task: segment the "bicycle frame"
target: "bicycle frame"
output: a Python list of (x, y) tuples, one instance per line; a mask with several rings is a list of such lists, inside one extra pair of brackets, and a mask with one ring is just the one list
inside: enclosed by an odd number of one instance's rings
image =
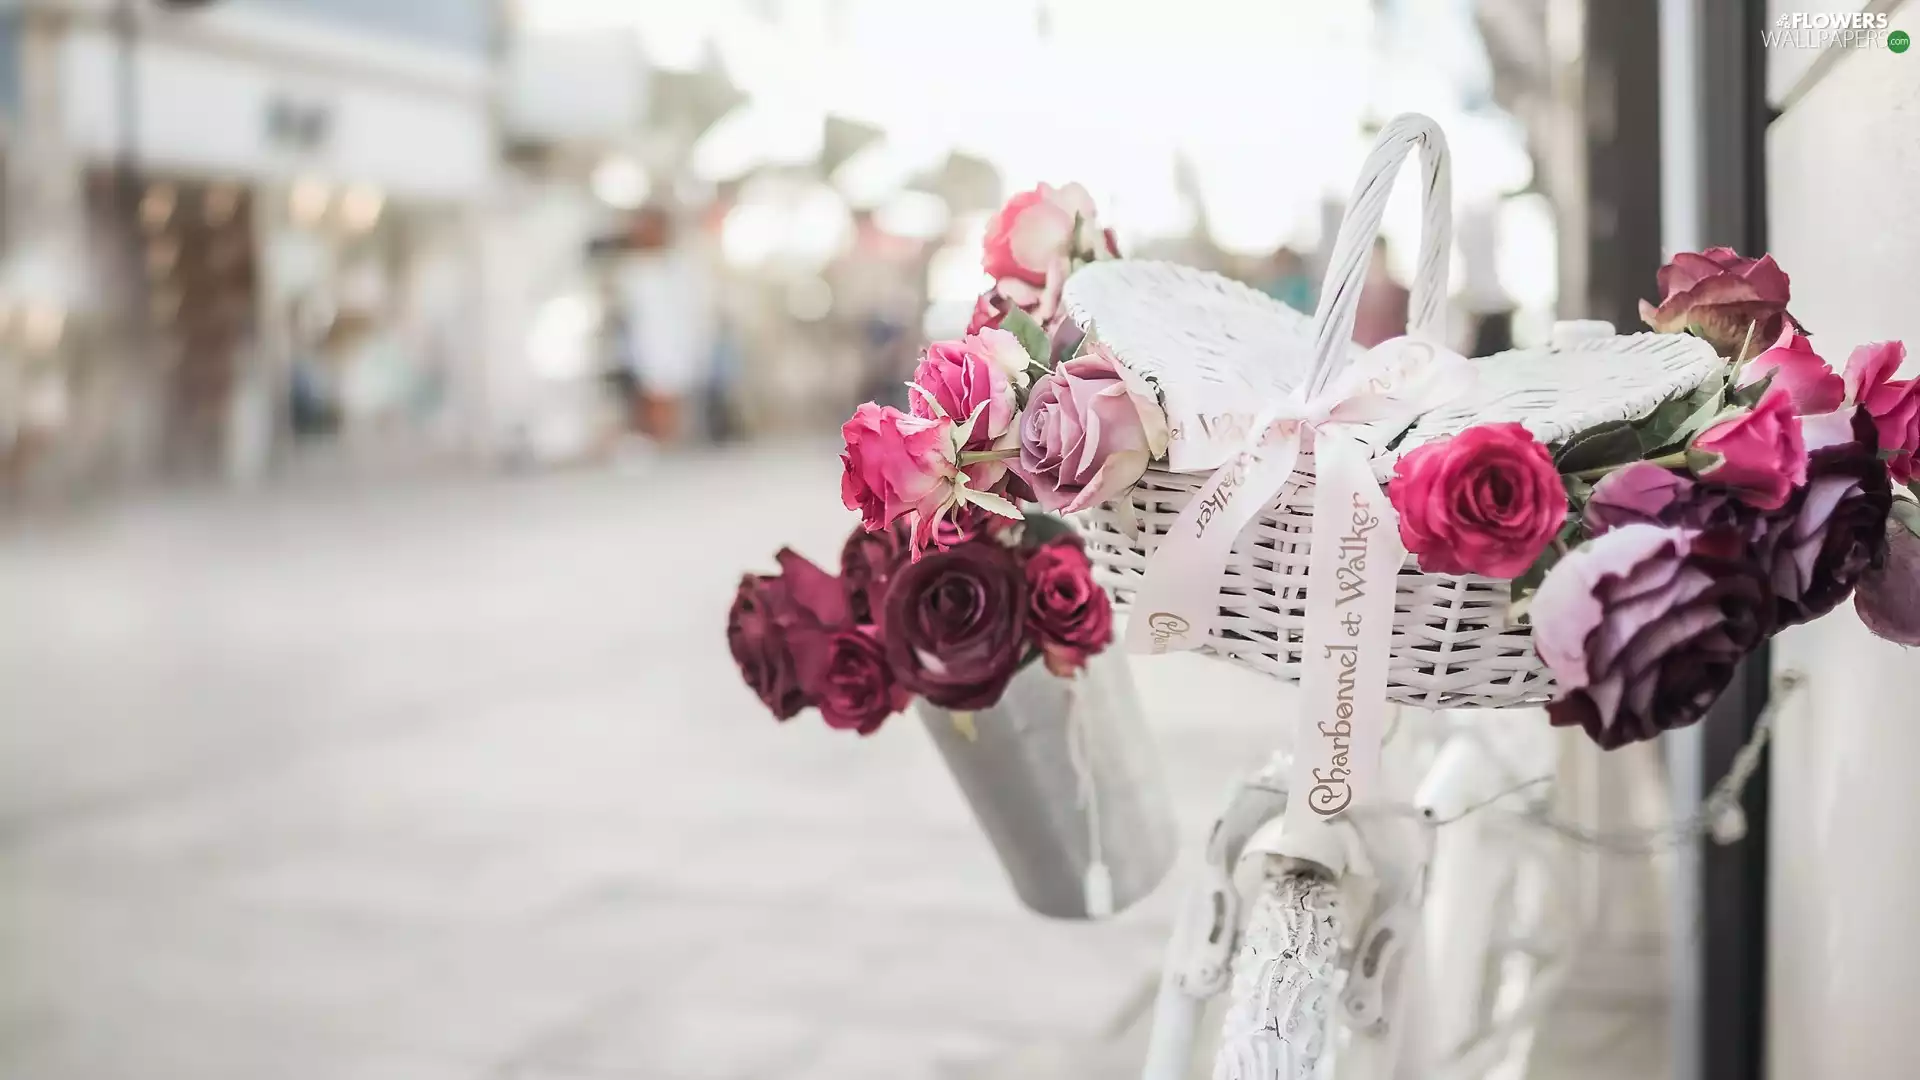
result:
[(1481, 1009), (1493, 982), (1485, 961), (1502, 932), (1499, 900), (1517, 886), (1514, 844), (1536, 842), (1511, 814), (1474, 812), (1517, 797), (1516, 783), (1555, 774), (1559, 742), (1538, 709), (1503, 714), (1448, 713), (1409, 717), (1411, 733), (1391, 741), (1383, 761), (1387, 790), (1413, 793), (1396, 809), (1361, 810), (1306, 828), (1285, 828), (1284, 764), (1274, 763), (1239, 789), (1209, 836), (1203, 887), (1173, 928), (1142, 1080), (1183, 1080), (1191, 1074), (1208, 998), (1224, 990), (1241, 923), (1242, 894), (1233, 881), (1235, 867), (1252, 866), (1265, 875), (1306, 864), (1335, 879), (1357, 918), (1346, 943), (1348, 975), (1339, 1000), (1340, 1025), (1350, 1036), (1338, 1048), (1341, 1080), (1478, 1076), (1515, 1050), (1514, 1037), (1527, 1037), (1536, 1009), (1529, 1008), (1556, 984), (1563, 965), (1550, 965), (1527, 985), (1526, 1001), (1506, 1004), (1514, 1019), (1489, 1035), (1480, 1031)]

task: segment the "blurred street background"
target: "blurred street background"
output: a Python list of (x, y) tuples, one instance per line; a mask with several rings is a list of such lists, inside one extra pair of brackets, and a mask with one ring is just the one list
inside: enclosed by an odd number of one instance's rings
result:
[[(1915, 61), (1783, 52), (1763, 87), (1758, 29), (1780, 0), (405, 0), (0, 0), (0, 1076), (8, 1080), (816, 1080), (1130, 1077), (1170, 890), (1105, 925), (1050, 923), (1022, 910), (915, 716), (862, 740), (803, 716), (779, 726), (742, 685), (722, 643), (734, 583), (785, 544), (829, 562), (852, 521), (837, 501), (836, 428), (859, 401), (895, 402), (924, 342), (960, 334), (983, 287), (980, 244), (992, 211), (1035, 183), (1084, 183), (1124, 252), (1216, 269), (1310, 313), (1351, 183), (1379, 125), (1408, 109), (1437, 118), (1452, 145), (1455, 234), (1448, 333), (1472, 356), (1545, 341), (1556, 319), (1602, 318), (1630, 330), (1664, 251), (1765, 243), (1769, 196), (1799, 315), (1854, 340), (1915, 334), (1886, 292), (1911, 281), (1913, 171)], [(1672, 912), (1644, 860), (1615, 866), (1596, 958), (1549, 1029), (1537, 1073), (1552, 1080), (1760, 1080), (1768, 881), (1763, 811), (1746, 847), (1678, 867)], [(1264, 758), (1286, 713), (1286, 690), (1222, 665), (1176, 656), (1136, 667), (1191, 847), (1233, 778)], [(1787, 932), (1779, 978), (1824, 1020), (1795, 1025), (1792, 1061), (1868, 1060), (1901, 994), (1826, 973), (1822, 936)], [(1420, 222), (1413, 182), (1390, 203), (1360, 335), (1397, 333)], [(1721, 771), (1753, 715), (1748, 706), (1667, 743), (1678, 790)], [(1873, 259), (1833, 242), (1831, 193), (1843, 181), (1887, 223)], [(1850, 834), (1850, 780), (1792, 832), (1806, 866)], [(1811, 869), (1780, 909), (1839, 926)], [(1847, 970), (1881, 967), (1874, 937)]]

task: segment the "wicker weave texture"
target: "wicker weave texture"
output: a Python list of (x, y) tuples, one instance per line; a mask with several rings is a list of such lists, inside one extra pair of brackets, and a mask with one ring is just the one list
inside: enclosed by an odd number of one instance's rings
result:
[[(1093, 264), (1067, 281), (1064, 298), (1067, 313), (1131, 367), (1156, 381), (1175, 433), (1168, 467), (1151, 469), (1129, 494), (1081, 516), (1089, 554), (1122, 610), (1130, 606), (1153, 552), (1211, 471), (1245, 440), (1245, 427), (1269, 403), (1305, 384), (1325, 384), (1328, 373), (1358, 354), (1347, 342), (1366, 261), (1392, 172), (1413, 145), (1429, 156), (1425, 189), (1427, 212), (1411, 333), (1436, 338), (1447, 265), (1427, 241), (1447, 235), (1445, 145), (1430, 120), (1404, 117), (1390, 125), (1369, 164), (1338, 242), (1318, 317), (1309, 320), (1262, 294), (1216, 275), (1172, 264), (1123, 260)], [(1507, 352), (1475, 361), (1477, 380), (1454, 400), (1418, 419), (1390, 453), (1383, 448), (1399, 430), (1376, 427), (1357, 433), (1375, 449), (1375, 477), (1388, 481), (1399, 453), (1481, 423), (1517, 421), (1548, 443), (1606, 421), (1642, 417), (1666, 400), (1699, 387), (1720, 363), (1708, 344), (1682, 335), (1640, 334), (1576, 341), (1551, 349)], [(1393, 701), (1427, 707), (1501, 707), (1542, 702), (1554, 696), (1551, 677), (1534, 652), (1529, 631), (1510, 620), (1510, 581), (1421, 573), (1411, 557), (1398, 577), (1388, 695)], [(1312, 535), (1312, 454), (1303, 452), (1297, 476), (1238, 538), (1220, 575), (1218, 624), (1202, 651), (1290, 682), (1300, 679)]]

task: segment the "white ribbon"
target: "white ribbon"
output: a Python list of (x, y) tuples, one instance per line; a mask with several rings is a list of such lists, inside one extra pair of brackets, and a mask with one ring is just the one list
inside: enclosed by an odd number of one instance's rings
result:
[(1406, 555), (1399, 542), (1397, 516), (1372, 474), (1370, 439), (1391, 436), (1418, 416), (1462, 392), (1474, 380), (1474, 367), (1462, 357), (1428, 342), (1402, 337), (1381, 344), (1344, 369), (1321, 394), (1310, 396), (1304, 388), (1260, 416), (1246, 445), (1220, 467), (1181, 513), (1149, 562), (1128, 628), (1127, 647), (1132, 652), (1160, 653), (1193, 649), (1205, 643), (1219, 622), (1219, 594), (1234, 542), (1293, 480), (1301, 451), (1309, 446), (1314, 454), (1313, 541), (1310, 547), (1301, 713), (1290, 786), (1289, 818), (1308, 809), (1320, 818), (1336, 816), (1372, 783), (1383, 729), (1396, 578)]

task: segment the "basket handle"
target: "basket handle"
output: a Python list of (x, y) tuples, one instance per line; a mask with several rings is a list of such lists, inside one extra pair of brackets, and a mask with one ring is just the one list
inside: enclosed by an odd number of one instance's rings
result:
[(1395, 177), (1411, 148), (1420, 146), (1423, 169), (1421, 245), (1409, 309), (1409, 335), (1435, 341), (1443, 336), (1452, 236), (1450, 167), (1446, 139), (1436, 123), (1422, 114), (1400, 114), (1384, 127), (1366, 161), (1340, 227), (1316, 313), (1315, 357), (1307, 385), (1309, 395), (1319, 394), (1348, 359), (1361, 291)]

